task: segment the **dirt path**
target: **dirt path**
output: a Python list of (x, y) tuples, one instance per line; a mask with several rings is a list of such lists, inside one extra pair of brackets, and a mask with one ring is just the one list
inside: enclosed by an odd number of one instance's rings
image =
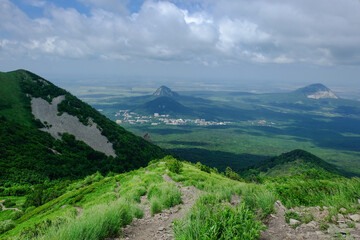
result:
[(17, 208), (6, 208), (3, 204), (3, 202), (6, 200), (2, 200), (1, 199), (0, 204), (2, 211), (9, 210), (15, 210), (16, 211), (21, 212), (23, 211)]
[(120, 185), (118, 181), (116, 182), (117, 186), (115, 189), (115, 191), (117, 199), (119, 198), (119, 195), (118, 191), (120, 187)]
[(123, 238), (121, 239), (152, 240), (167, 240), (174, 239), (172, 228), (172, 224), (173, 220), (178, 219), (182, 219), (185, 215), (191, 208), (194, 205), (195, 201), (199, 195), (200, 191), (193, 186), (185, 187), (180, 183), (175, 182), (165, 173), (162, 178), (166, 181), (175, 183), (181, 191), (182, 195), (182, 204), (180, 204), (162, 212), (151, 217), (151, 212), (147, 196), (141, 196), (141, 204), (143, 204), (145, 208), (144, 211), (144, 217), (141, 219), (134, 219), (133, 223), (122, 230)]
[(78, 206), (74, 206), (74, 207), (77, 211), (77, 217), (80, 217), (82, 214), (83, 210), (84, 209)]

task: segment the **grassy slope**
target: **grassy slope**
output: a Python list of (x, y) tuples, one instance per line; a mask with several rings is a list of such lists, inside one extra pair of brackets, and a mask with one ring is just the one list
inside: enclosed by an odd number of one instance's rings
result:
[[(323, 172), (317, 172), (316, 176), (309, 175), (277, 178), (266, 178), (263, 184), (246, 183), (231, 180), (220, 174), (202, 172), (194, 165), (183, 162), (183, 170), (179, 174), (168, 172), (164, 159), (145, 168), (126, 173), (104, 178), (97, 174), (75, 182), (69, 186), (65, 194), (37, 208), (28, 210), (25, 214), (15, 221), (16, 227), (4, 234), (0, 238), (7, 239), (16, 239), (16, 235), (21, 239), (41, 233), (46, 234), (38, 239), (74, 239), (74, 236), (79, 237), (79, 231), (85, 234), (93, 234), (85, 239), (97, 239), (109, 236), (117, 236), (121, 226), (129, 223), (134, 216), (141, 217), (142, 211), (139, 204), (140, 196), (157, 186), (164, 188), (164, 181), (161, 176), (167, 172), (175, 181), (181, 182), (186, 186), (193, 185), (202, 191), (203, 195), (198, 200), (189, 214), (185, 219), (176, 223), (175, 232), (176, 239), (185, 239), (198, 238), (207, 234), (211, 234), (207, 224), (219, 224), (220, 229), (226, 229), (230, 226), (238, 226), (236, 222), (238, 217), (247, 219), (247, 226), (258, 231), (260, 226), (251, 218), (252, 214), (256, 212), (259, 219), (263, 219), (274, 210), (273, 205), (276, 199), (280, 199), (287, 207), (302, 206), (334, 206), (332, 214), (336, 215), (341, 207), (347, 208), (349, 212), (357, 212), (360, 207), (356, 200), (360, 194), (360, 182), (358, 178), (349, 179), (334, 175), (330, 176)], [(229, 210), (222, 202), (230, 201), (233, 194), (241, 194), (243, 201), (243, 205), (236, 210)], [(235, 222), (223, 222), (224, 213), (229, 214)], [(74, 206), (83, 207), (83, 215), (76, 217), (77, 213)], [(162, 202), (166, 201), (160, 191), (152, 191), (158, 194), (158, 201)], [(118, 200), (115, 193), (116, 182), (120, 184)], [(47, 225), (48, 220), (52, 221), (53, 225), (59, 222), (59, 226), (51, 227)], [(2, 219), (6, 218), (5, 213), (1, 213)], [(227, 209), (225, 213), (218, 209)], [(239, 231), (248, 231), (240, 228)], [(225, 231), (220, 234), (229, 234)], [(121, 216), (117, 215), (120, 211)]]
[[(154, 188), (154, 185), (163, 186), (164, 182), (162, 175), (166, 173), (166, 167), (164, 162), (160, 162), (151, 165), (145, 169), (141, 169), (126, 173), (104, 178), (90, 177), (86, 179), (75, 182), (68, 187), (68, 191), (63, 195), (37, 208), (25, 213), (22, 217), (15, 221), (16, 227), (0, 237), (5, 239), (17, 236), (27, 228), (32, 227), (36, 224), (39, 224), (47, 219), (52, 220), (61, 218), (65, 218), (72, 222), (76, 217), (75, 205), (83, 208), (84, 212), (80, 218), (85, 218), (93, 216), (91, 212), (94, 208), (103, 206), (101, 204), (111, 204), (118, 201), (126, 201), (135, 208), (139, 205), (140, 195), (144, 195), (150, 187)], [(180, 174), (170, 174), (174, 179), (178, 181), (182, 180), (185, 185), (191, 185), (195, 183), (197, 187), (210, 192), (220, 194), (223, 199), (229, 199), (234, 192), (241, 192), (240, 187), (245, 184), (237, 182), (216, 174), (210, 174), (202, 172), (192, 165), (184, 164), (184, 171)], [(116, 182), (120, 184), (119, 192), (120, 200), (118, 200), (114, 190), (117, 186)], [(83, 195), (78, 202), (74, 202), (78, 195)], [(148, 173), (144, 174), (147, 169)], [(98, 218), (97, 221), (102, 221)]]

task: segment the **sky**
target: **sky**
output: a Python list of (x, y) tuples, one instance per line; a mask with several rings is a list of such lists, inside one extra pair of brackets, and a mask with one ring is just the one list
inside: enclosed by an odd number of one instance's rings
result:
[(251, 83), (283, 84), (284, 86), (299, 85), (319, 82), (335, 87), (360, 88), (360, 0), (187, 0), (160, 1), (150, 0), (74, 0), (70, 1), (56, 0), (51, 1), (37, 0), (0, 0), (0, 71), (8, 71), (23, 68), (48, 78), (76, 81), (76, 79), (92, 78), (100, 82), (102, 78), (123, 81), (127, 79), (142, 79), (149, 81), (188, 82), (201, 81), (210, 83), (244, 85)]

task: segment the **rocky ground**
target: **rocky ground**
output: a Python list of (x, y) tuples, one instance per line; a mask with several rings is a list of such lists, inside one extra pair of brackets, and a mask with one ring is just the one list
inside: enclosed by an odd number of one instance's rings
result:
[[(339, 214), (331, 216), (330, 213), (331, 209), (324, 207), (323, 208), (317, 207), (297, 207), (293, 209), (288, 209), (283, 206), (279, 200), (275, 204), (276, 214), (271, 214), (265, 223), (268, 229), (262, 232), (261, 240), (293, 240), (302, 239), (313, 240), (336, 239), (360, 239), (360, 216), (359, 214), (348, 214), (346, 209), (341, 209)], [(300, 216), (300, 220), (290, 218), (288, 223), (286, 220), (285, 213), (293, 212)]]

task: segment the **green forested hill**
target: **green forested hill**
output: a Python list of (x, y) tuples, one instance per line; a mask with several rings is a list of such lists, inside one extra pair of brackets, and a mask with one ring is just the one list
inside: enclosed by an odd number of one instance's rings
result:
[(299, 149), (294, 150), (266, 160), (264, 160), (250, 167), (248, 171), (244, 174), (245, 176), (251, 173), (258, 173), (264, 176), (277, 177), (295, 175), (301, 174), (310, 170), (315, 170), (324, 173), (328, 174), (343, 175), (335, 166), (326, 162), (320, 158), (306, 151)]
[[(0, 74), (0, 115), (1, 119), (0, 130), (0, 184), (25, 183), (37, 183), (62, 178), (79, 178), (98, 171), (105, 173), (110, 171), (121, 172), (144, 166), (151, 160), (165, 155), (164, 151), (158, 147), (132, 134), (104, 116), (87, 104), (78, 99), (63, 89), (56, 86), (33, 73), (23, 70), (19, 70)], [(64, 100), (58, 105), (58, 115), (66, 113), (77, 117), (82, 124), (87, 125), (91, 122), (97, 123), (97, 127), (112, 145), (116, 156), (108, 156), (101, 152), (95, 150), (83, 142), (77, 140), (73, 135), (64, 133), (59, 140), (54, 138), (48, 133), (38, 129), (48, 127), (46, 123), (35, 119), (31, 111), (31, 98), (41, 98), (50, 103), (57, 96), (64, 96)]]

